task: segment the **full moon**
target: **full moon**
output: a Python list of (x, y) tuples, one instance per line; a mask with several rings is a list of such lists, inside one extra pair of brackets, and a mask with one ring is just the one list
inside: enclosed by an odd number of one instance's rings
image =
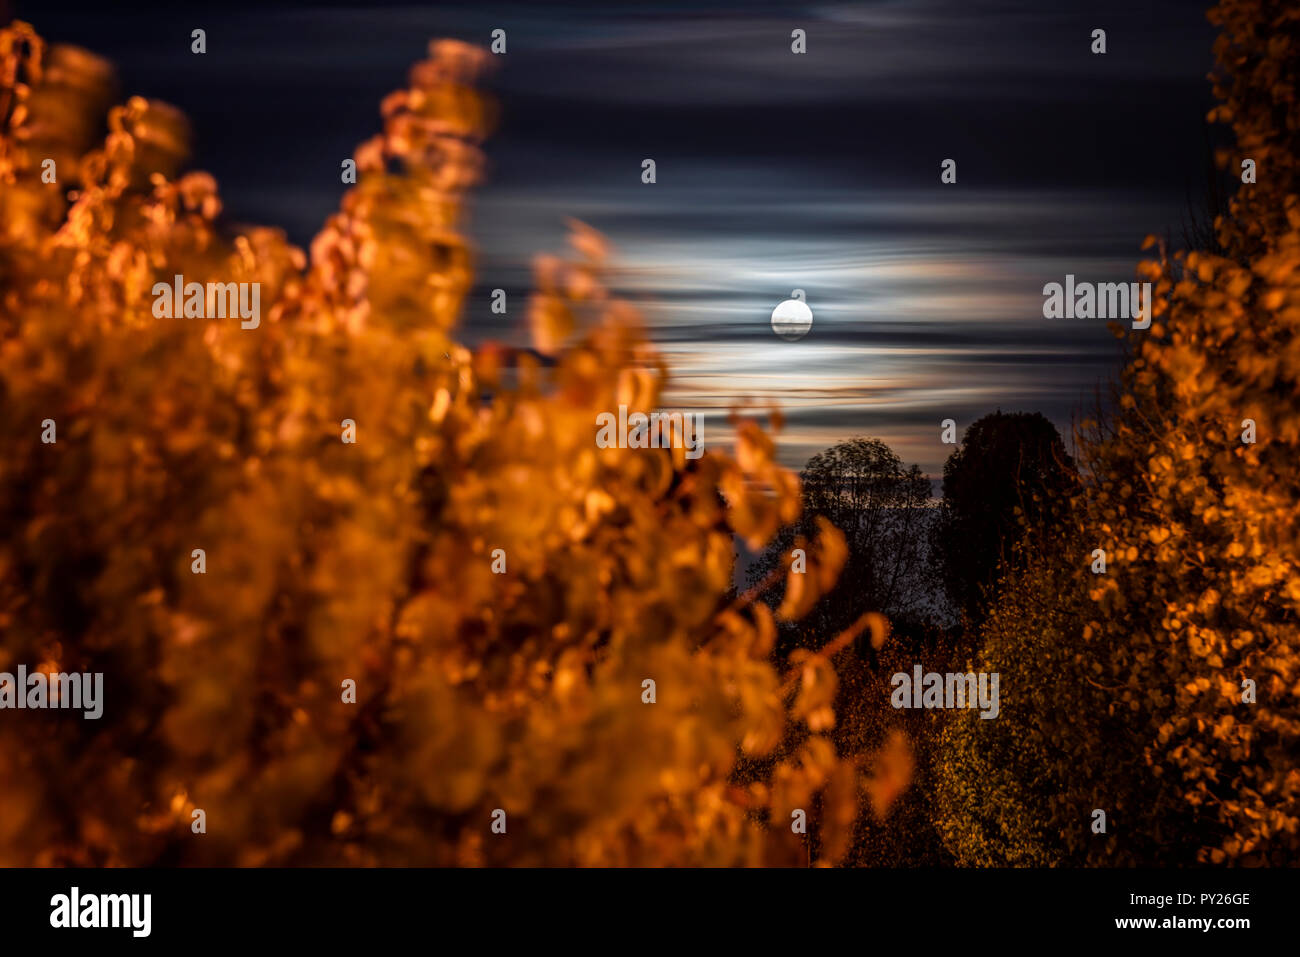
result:
[(786, 340), (793, 341), (801, 338), (810, 330), (813, 319), (812, 311), (805, 302), (797, 299), (788, 299), (778, 304), (772, 313), (771, 320), (772, 329), (779, 336)]

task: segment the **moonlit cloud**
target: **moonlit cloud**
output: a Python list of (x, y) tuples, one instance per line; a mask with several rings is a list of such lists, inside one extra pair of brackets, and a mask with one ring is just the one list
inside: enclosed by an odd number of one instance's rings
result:
[[(132, 19), (109, 5), (44, 0), (32, 14), (52, 39), (96, 48), (122, 65), (123, 90), (173, 102), (193, 119), (199, 149), (235, 220), (280, 223), (302, 245), (339, 202), (338, 162), (377, 128), (377, 105), (436, 35), (485, 43), (492, 28), (507, 29), (510, 49), (488, 81), (501, 104), (501, 126), (485, 145), (490, 175), (469, 206), (479, 281), (459, 328), (464, 341), (527, 345), (524, 311), (535, 253), (563, 249), (566, 218), (581, 219), (607, 234), (616, 249), (615, 289), (640, 305), (673, 370), (669, 403), (708, 411), (710, 444), (726, 440), (726, 410), (778, 404), (789, 414), (779, 454), (791, 466), (851, 435), (876, 435), (934, 476), (951, 449), (936, 442), (941, 418), (965, 425), (993, 409), (1043, 411), (1063, 430), (1112, 373), (1118, 346), (1101, 321), (1048, 322), (1041, 315), (1041, 286), (1070, 272), (1092, 280), (1131, 280), (1144, 235), (1177, 227), (1204, 179), (1205, 70), (1212, 33), (1199, 9), (1180, 0), (1069, 2), (1030, 0), (903, 0), (798, 4), (668, 2), (625, 9), (601, 3), (368, 4), (291, 11), (233, 0), (206, 15), (210, 52), (199, 59), (168, 37), (189, 35), (191, 15), (175, 8)], [(783, 342), (770, 329), (771, 310), (795, 288), (804, 289), (816, 320), (803, 340)], [(1108, 55), (1091, 57), (1086, 40), (1094, 25), (1108, 29)], [(493, 287), (509, 290), (510, 313), (494, 316), (487, 301)], [(958, 185), (938, 184), (939, 161), (958, 159)], [(643, 157), (657, 159), (658, 183), (644, 187), (638, 175)], [(809, 53), (790, 54), (790, 30), (808, 30)]]

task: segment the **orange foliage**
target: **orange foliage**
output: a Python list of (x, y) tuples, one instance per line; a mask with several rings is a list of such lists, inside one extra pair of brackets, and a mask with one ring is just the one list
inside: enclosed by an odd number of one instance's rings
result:
[[(108, 137), (96, 144), (111, 72), (88, 52), (46, 48), (23, 23), (0, 32), (0, 389), (5, 456), (0, 457), (0, 665), (105, 673), (104, 716), (96, 722), (53, 711), (0, 713), (0, 864), (805, 864), (805, 837), (790, 833), (791, 808), (808, 808), (811, 828), (827, 828), (821, 862), (840, 860), (860, 807), (884, 811), (908, 774), (896, 746), (876, 765), (830, 743), (835, 676), (827, 654), (808, 654), (789, 684), (771, 654), (776, 626), (765, 605), (728, 600), (735, 534), (758, 546), (798, 513), (798, 480), (774, 463), (772, 440), (754, 423), (741, 423), (736, 456), (595, 447), (593, 421), (600, 410), (655, 407), (666, 377), (631, 308), (605, 291), (606, 249), (597, 233), (575, 225), (571, 257), (539, 259), (530, 319), (538, 348), (557, 357), (552, 367), (525, 356), (509, 371), (499, 349), (466, 350), (451, 338), (473, 265), (459, 222), (464, 192), (478, 179), (490, 106), (473, 87), (488, 58), (469, 46), (439, 41), (382, 108), (384, 131), (355, 150), (359, 178), (304, 254), (273, 228), (226, 229), (213, 177), (182, 170), (189, 133), (182, 115), (139, 97), (108, 112)], [(262, 323), (153, 317), (150, 289), (179, 273), (189, 282), (260, 282)], [(833, 583), (837, 569), (812, 561), (796, 614)], [(827, 527), (819, 554), (835, 566), (837, 533)], [(58, 184), (41, 182), (41, 160), (57, 159)], [(356, 421), (356, 444), (340, 442), (341, 420)], [(490, 832), (493, 810), (507, 812), (507, 834)], [(42, 420), (56, 420), (57, 443), (40, 441)], [(193, 809), (206, 811), (207, 834), (191, 833)], [(206, 575), (190, 571), (195, 548), (206, 550)], [(656, 704), (641, 702), (645, 678), (657, 682)], [(356, 704), (340, 700), (344, 680), (356, 680)], [(505, 574), (492, 573), (494, 549), (506, 553)]]
[[(1219, 250), (1163, 255), (1139, 266), (1139, 278), (1154, 283), (1154, 321), (1148, 331), (1133, 333), (1133, 353), (1123, 373), (1120, 409), (1104, 435), (1091, 435), (1081, 449), (1092, 480), (1061, 550), (1010, 582), (983, 636), (982, 665), (1004, 671), (1004, 687), (1025, 687), (993, 729), (968, 721), (949, 729), (943, 829), (963, 863), (1294, 864), (1300, 857), (1300, 476), (1300, 117), (1295, 73), (1300, 42), (1300, 12), (1279, 0), (1222, 0), (1209, 15), (1222, 31), (1216, 43), (1215, 92), (1220, 101), (1210, 118), (1232, 124), (1236, 145), (1219, 158), (1237, 175), (1248, 158), (1258, 167), (1257, 183), (1240, 183), (1227, 215), (1214, 222)], [(1086, 827), (1093, 808), (1108, 811), (1112, 831), (1100, 838)], [(1098, 547), (1109, 557), (1105, 575), (1090, 575), (1088, 555)]]

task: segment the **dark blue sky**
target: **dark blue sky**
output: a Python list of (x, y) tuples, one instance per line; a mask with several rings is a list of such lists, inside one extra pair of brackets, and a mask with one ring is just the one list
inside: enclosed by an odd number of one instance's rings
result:
[[(473, 201), (470, 228), (480, 255), (479, 285), (461, 324), (465, 341), (527, 342), (524, 313), (531, 255), (563, 246), (565, 217), (581, 218), (610, 236), (620, 259), (619, 289), (642, 302), (675, 373), (670, 402), (711, 414), (707, 441), (724, 441), (722, 413), (746, 400), (783, 405), (789, 415), (781, 456), (795, 467), (817, 450), (858, 433), (880, 437), (935, 476), (951, 448), (938, 443), (941, 418), (964, 424), (993, 409), (1043, 411), (1067, 432), (1072, 412), (1114, 373), (1117, 344), (1100, 320), (1043, 320), (1041, 287), (1070, 273), (1096, 281), (1129, 281), (1147, 232), (1179, 231), (1189, 202), (1201, 203), (1206, 167), (1204, 127), (1213, 34), (1198, 3), (943, 0), (810, 4), (384, 4), (303, 6), (239, 3), (177, 8), (44, 1), (10, 4), (50, 40), (84, 45), (117, 63), (124, 93), (163, 99), (182, 108), (194, 122), (197, 164), (216, 175), (233, 219), (281, 225), (302, 245), (339, 200), (339, 162), (378, 127), (378, 104), (435, 37), (450, 36), (486, 44), (493, 27), (507, 30), (508, 49), (490, 81), (502, 109), (500, 129), (487, 144), (491, 177)], [(798, 342), (781, 341), (769, 329), (770, 310), (794, 288), (804, 289), (815, 316), (812, 332)], [(506, 318), (489, 314), (488, 289), (507, 288), (512, 306)], [(207, 30), (208, 53), (191, 55), (189, 35), (196, 26)], [(958, 184), (939, 185), (940, 161), (958, 160)], [(808, 54), (790, 53), (790, 31), (807, 30)], [(1089, 53), (1092, 29), (1107, 30), (1108, 53)], [(639, 181), (646, 156), (659, 165), (655, 186)]]

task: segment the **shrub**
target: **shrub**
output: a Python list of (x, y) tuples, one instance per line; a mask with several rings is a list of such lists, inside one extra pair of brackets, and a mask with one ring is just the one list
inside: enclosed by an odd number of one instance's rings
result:
[[(0, 862), (7, 864), (804, 864), (810, 845), (789, 828), (790, 808), (807, 808), (823, 863), (838, 861), (859, 808), (905, 782), (829, 742), (836, 682), (831, 653), (807, 653), (791, 672), (770, 655), (776, 628), (765, 606), (728, 601), (735, 534), (757, 548), (798, 514), (798, 479), (774, 464), (772, 439), (754, 422), (738, 422), (736, 456), (595, 447), (595, 413), (619, 407), (654, 408), (666, 377), (631, 308), (605, 291), (606, 249), (598, 234), (575, 223), (571, 257), (540, 257), (529, 323), (548, 364), (488, 346), (472, 353), (451, 338), (473, 261), (458, 228), (463, 194), (476, 181), (490, 108), (472, 85), (488, 57), (468, 46), (440, 41), (383, 105), (384, 131), (355, 150), (359, 178), (304, 255), (274, 229), (228, 227), (212, 177), (182, 170), (188, 134), (183, 116), (138, 97), (108, 112), (108, 137), (94, 147), (108, 68), (87, 53), (47, 49), (28, 26), (0, 31), (0, 391), (5, 455), (0, 458), (0, 668), (105, 672), (105, 712), (97, 722), (49, 712), (7, 712), (0, 724)], [(178, 273), (188, 281), (261, 282), (262, 324), (153, 317), (149, 292)], [(825, 525), (808, 572), (812, 597), (835, 582), (843, 538)], [(41, 182), (41, 159), (58, 151), (58, 184)], [(355, 421), (356, 444), (340, 442), (342, 419)], [(192, 574), (193, 549), (206, 550), (206, 574)], [(56, 420), (57, 442), (41, 442), (42, 420)], [(206, 811), (207, 834), (191, 832), (193, 810)], [(489, 830), (497, 808), (507, 812), (506, 835)], [(642, 703), (644, 679), (657, 681), (657, 703)], [(341, 700), (344, 681), (356, 681), (356, 704)]]

